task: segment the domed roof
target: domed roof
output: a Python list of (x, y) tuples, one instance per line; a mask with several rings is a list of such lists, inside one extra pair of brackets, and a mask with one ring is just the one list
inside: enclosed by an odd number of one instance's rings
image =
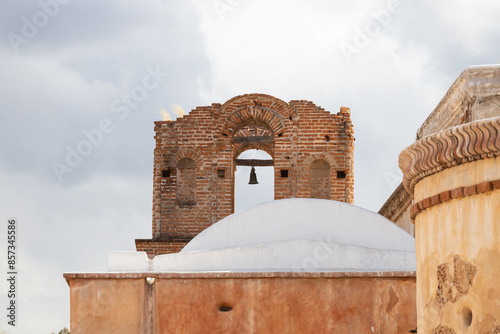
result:
[(109, 262), (111, 271), (196, 272), (225, 272), (328, 271), (345, 272), (368, 271), (416, 271), (415, 242), (413, 237), (380, 215), (349, 204), (328, 200), (306, 199), (288, 199), (261, 204), (231, 215), (208, 228), (188, 243), (180, 253), (160, 255), (148, 261), (145, 253), (111, 253)]
[(182, 252), (221, 249), (299, 240), (333, 243), (375, 249), (397, 251), (415, 251), (414, 238), (406, 232), (379, 214), (342, 202), (329, 200), (309, 199), (286, 199), (264, 203), (241, 211), (227, 217), (216, 223), (202, 232), (186, 245)]
[(349, 204), (328, 200), (306, 199), (288, 199), (261, 204), (231, 215), (208, 228), (188, 243), (180, 253), (156, 256), (151, 263), (151, 270), (161, 272), (189, 272), (212, 271), (254, 272), (291, 271), (414, 271), (416, 267), (414, 238), (385, 218), (377, 214)]

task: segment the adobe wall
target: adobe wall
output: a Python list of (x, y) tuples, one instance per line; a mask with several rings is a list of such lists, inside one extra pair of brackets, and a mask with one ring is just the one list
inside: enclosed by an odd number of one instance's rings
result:
[(414, 202), (410, 210), (410, 216), (415, 224), (417, 264), (417, 297), (418, 331), (425, 333), (500, 333), (500, 289), (496, 278), (500, 275), (500, 154), (500, 106), (497, 102), (500, 98), (500, 66), (470, 68), (463, 72), (419, 131), (421, 138), (400, 153), (399, 164), (404, 176), (403, 182), (407, 191), (413, 196)]
[(439, 326), (451, 328), (457, 333), (494, 333), (500, 331), (500, 288), (496, 280), (500, 275), (500, 204), (500, 158), (496, 157), (461, 165), (431, 176), (418, 183), (415, 188), (415, 199), (424, 209), (415, 215), (416, 234), (421, 237), (417, 244), (418, 255), (417, 268), (419, 284), (418, 299), (418, 309), (422, 311), (422, 325), (418, 325), (427, 333)]
[(89, 275), (81, 274), (78, 279), (69, 279), (67, 274), (64, 275), (70, 287), (70, 327), (72, 333), (145, 333), (145, 287), (144, 280), (123, 277), (120, 279), (95, 279), (95, 275)]
[(333, 114), (309, 101), (293, 101), (287, 103), (274, 97), (262, 94), (249, 94), (235, 97), (224, 104), (215, 104), (205, 107), (198, 107), (185, 116), (174, 121), (155, 122), (156, 145), (154, 156), (152, 240), (136, 240), (137, 251), (145, 251), (151, 255), (176, 252), (191, 239), (212, 224), (234, 213), (234, 192), (236, 160), (241, 153), (250, 149), (261, 149), (273, 158), (275, 199), (294, 198), (324, 198), (352, 203), (354, 182), (353, 171), (353, 129), (348, 108), (341, 108), (339, 113)]
[(100, 274), (64, 274), (70, 287), (71, 301), (71, 330), (73, 334), (86, 333), (243, 333), (407, 333), (416, 328), (415, 291), (415, 272), (319, 273), (297, 273), (215, 273), (181, 274), (152, 273)]

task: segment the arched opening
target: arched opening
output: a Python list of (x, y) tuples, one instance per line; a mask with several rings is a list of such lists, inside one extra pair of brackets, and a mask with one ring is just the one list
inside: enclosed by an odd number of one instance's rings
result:
[(310, 194), (311, 198), (326, 199), (330, 199), (331, 197), (330, 191), (331, 187), (330, 182), (330, 164), (325, 160), (319, 159), (314, 161), (313, 161), (310, 167)]
[[(235, 207), (235, 212), (254, 205), (274, 200), (274, 167), (272, 166), (265, 167), (255, 166), (255, 171), (257, 175), (258, 184), (249, 185), (249, 180), (252, 166), (240, 166), (236, 166), (235, 177), (234, 199)], [(238, 156), (237, 159), (256, 160), (272, 160), (272, 157), (267, 153), (261, 150), (253, 149), (245, 151)]]
[(179, 206), (191, 206), (196, 204), (196, 162), (189, 158), (184, 158), (179, 160), (176, 166), (177, 170), (176, 200)]

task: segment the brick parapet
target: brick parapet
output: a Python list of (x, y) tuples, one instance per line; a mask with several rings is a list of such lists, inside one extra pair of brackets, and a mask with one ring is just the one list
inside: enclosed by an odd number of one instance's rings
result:
[(151, 240), (151, 239), (135, 239), (136, 249), (139, 252), (146, 252), (150, 258), (154, 256), (159, 254), (163, 254), (176, 253), (181, 251), (184, 246), (191, 240), (189, 239), (180, 240), (181, 238), (177, 239), (174, 237), (170, 239), (165, 239), (159, 238)]

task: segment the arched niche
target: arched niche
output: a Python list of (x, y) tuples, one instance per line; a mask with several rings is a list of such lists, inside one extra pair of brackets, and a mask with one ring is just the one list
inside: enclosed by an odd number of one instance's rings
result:
[(177, 162), (176, 166), (177, 172), (176, 195), (176, 199), (177, 205), (182, 206), (192, 206), (196, 204), (196, 173), (197, 167), (196, 163), (193, 159), (189, 158), (183, 158)]
[(331, 199), (331, 171), (330, 164), (325, 160), (321, 159), (317, 159), (312, 162), (310, 168), (310, 194), (311, 198), (326, 199)]

